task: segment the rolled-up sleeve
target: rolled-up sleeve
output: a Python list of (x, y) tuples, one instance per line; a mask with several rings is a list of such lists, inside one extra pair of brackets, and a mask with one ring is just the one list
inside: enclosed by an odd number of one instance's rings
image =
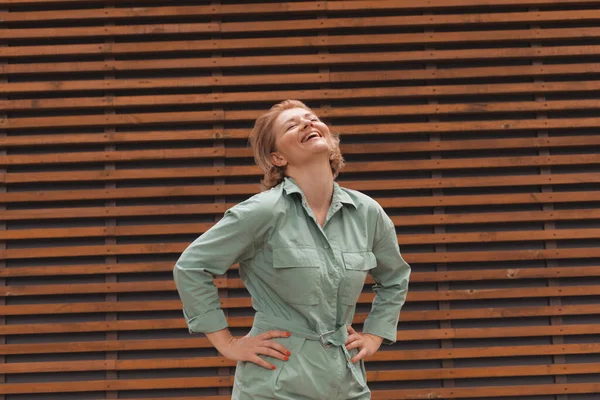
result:
[(232, 264), (252, 257), (254, 252), (254, 242), (246, 227), (246, 221), (230, 208), (219, 222), (189, 245), (179, 258), (174, 268), (174, 278), (178, 292), (183, 304), (183, 311), (190, 333), (197, 333), (214, 332), (228, 327), (224, 312), (221, 307), (217, 289), (213, 282), (214, 276), (224, 274)]
[(374, 281), (373, 290), (376, 294), (369, 314), (364, 324), (363, 332), (373, 334), (383, 338), (385, 344), (393, 344), (396, 340), (397, 328), (400, 311), (405, 302), (408, 289), (409, 278), (411, 269), (400, 254), (397, 238), (394, 225), (383, 209), (379, 209), (373, 247), (373, 252), (377, 261), (377, 267), (371, 270)]

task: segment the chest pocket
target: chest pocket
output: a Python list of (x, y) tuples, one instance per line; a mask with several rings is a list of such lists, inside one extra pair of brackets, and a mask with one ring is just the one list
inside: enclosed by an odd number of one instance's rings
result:
[(291, 248), (273, 248), (274, 285), (273, 289), (279, 294), (282, 299), (291, 304), (310, 305), (315, 305), (319, 303), (319, 296), (321, 285), (321, 260), (316, 249), (312, 248)]
[(377, 263), (375, 256), (372, 252), (367, 251), (365, 252), (343, 252), (342, 255), (345, 273), (344, 282), (340, 296), (340, 301), (346, 305), (355, 305), (362, 291), (368, 271), (376, 267)]

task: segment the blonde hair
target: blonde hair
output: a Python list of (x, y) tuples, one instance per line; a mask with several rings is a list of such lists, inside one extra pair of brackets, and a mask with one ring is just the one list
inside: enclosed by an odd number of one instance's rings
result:
[[(302, 102), (297, 100), (285, 100), (271, 107), (269, 111), (257, 118), (253, 129), (250, 135), (250, 143), (253, 150), (255, 162), (262, 170), (264, 174), (264, 178), (261, 182), (261, 190), (267, 190), (272, 188), (283, 182), (285, 175), (285, 168), (274, 165), (271, 159), (271, 153), (275, 151), (276, 135), (273, 131), (273, 126), (275, 121), (283, 111), (295, 108), (302, 108), (310, 112), (314, 112)], [(330, 131), (330, 136), (334, 147), (330, 159), (330, 165), (335, 179), (343, 168), (345, 163), (339, 147), (340, 140), (338, 135)]]

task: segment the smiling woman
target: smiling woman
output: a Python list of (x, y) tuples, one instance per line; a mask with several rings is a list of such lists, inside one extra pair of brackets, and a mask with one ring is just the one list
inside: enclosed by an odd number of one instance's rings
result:
[[(330, 131), (326, 124), (322, 122), (310, 108), (300, 101), (296, 100), (287, 100), (273, 106), (269, 111), (258, 118), (249, 138), (253, 148), (256, 163), (264, 171), (263, 189), (269, 189), (281, 183), (285, 176), (285, 166), (289, 163), (288, 156), (294, 164), (310, 161), (312, 155), (326, 149), (323, 142), (327, 142), (328, 159), (335, 179), (345, 164), (339, 146), (340, 140), (338, 135)], [(293, 141), (300, 142), (305, 139), (311, 139), (306, 134), (315, 133), (325, 140), (316, 146), (294, 151)]]
[[(344, 163), (339, 147), (339, 139), (303, 102), (288, 100), (274, 106), (257, 120), (251, 138), (256, 161), (265, 173), (263, 184), (266, 190), (229, 209), (218, 223), (191, 244), (180, 257), (174, 269), (174, 275), (190, 332), (204, 332), (216, 349), (227, 358), (238, 361), (232, 399), (370, 399), (370, 391), (367, 385), (364, 358), (375, 353), (382, 343), (395, 343), (399, 313), (407, 294), (410, 267), (400, 255), (394, 224), (376, 201), (359, 192), (340, 187), (334, 180)], [(251, 296), (256, 313), (252, 329), (247, 336), (239, 339), (232, 337), (213, 282), (214, 276), (223, 274), (237, 261), (240, 265), (240, 275)], [(373, 306), (360, 334), (351, 325), (360, 293), (369, 272), (375, 281)]]

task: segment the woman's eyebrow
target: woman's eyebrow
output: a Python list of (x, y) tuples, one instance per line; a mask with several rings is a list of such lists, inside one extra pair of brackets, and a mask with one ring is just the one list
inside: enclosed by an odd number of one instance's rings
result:
[[(304, 114), (304, 118), (305, 117), (313, 116), (315, 117), (317, 116), (313, 113), (309, 113), (311, 112)], [(284, 122), (284, 125), (290, 122), (295, 118), (297, 117), (292, 117), (290, 118)]]

